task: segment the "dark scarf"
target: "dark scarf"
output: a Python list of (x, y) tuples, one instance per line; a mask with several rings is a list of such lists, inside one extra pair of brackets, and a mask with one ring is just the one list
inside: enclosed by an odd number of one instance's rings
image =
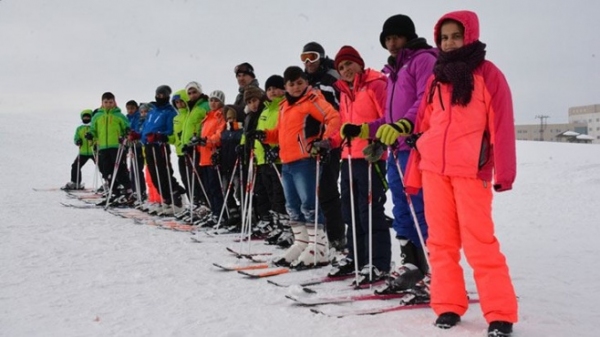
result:
[(470, 102), (474, 88), (473, 72), (485, 59), (485, 49), (486, 45), (478, 40), (470, 44), (449, 52), (440, 51), (433, 71), (436, 82), (449, 83), (452, 85), (452, 92), (451, 103), (454, 105), (460, 105), (465, 106)]
[(285, 96), (290, 106), (294, 104), (302, 98), (306, 93), (308, 89), (308, 86), (301, 94), (300, 96), (296, 97), (289, 95), (286, 91)]

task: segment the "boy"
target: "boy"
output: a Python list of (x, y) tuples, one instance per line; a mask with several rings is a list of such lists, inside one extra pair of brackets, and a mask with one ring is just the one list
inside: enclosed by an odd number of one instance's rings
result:
[[(315, 212), (316, 179), (318, 179), (317, 162), (312, 155), (313, 150), (321, 139), (327, 139), (339, 129), (340, 118), (338, 113), (324, 98), (320, 91), (313, 89), (309, 86), (305, 72), (297, 66), (291, 66), (284, 71), (284, 80), (286, 92), (286, 100), (282, 102), (276, 129), (261, 131), (255, 131), (255, 138), (259, 139), (263, 138), (270, 144), (279, 143), (282, 166), (282, 177), (287, 211), (290, 217), (290, 225), (294, 234), (294, 244), (279, 258), (273, 262), (279, 265), (289, 265), (294, 268), (308, 268), (320, 265), (329, 264), (327, 238), (324, 231), (322, 216)], [(315, 231), (315, 219), (318, 225)]]
[(74, 142), (79, 148), (79, 152), (77, 157), (73, 163), (71, 169), (71, 181), (61, 188), (64, 190), (71, 190), (84, 189), (84, 187), (81, 183), (81, 167), (83, 167), (87, 161), (91, 159), (95, 163), (93, 146), (93, 142), (84, 138), (90, 128), (89, 124), (92, 118), (92, 110), (86, 109), (81, 112), (80, 114), (83, 124), (77, 127), (74, 137)]
[[(142, 199), (137, 202), (142, 203), (146, 198), (146, 187), (144, 181), (144, 157), (141, 143), (139, 141), (139, 135), (140, 126), (142, 122), (140, 110), (136, 101), (135, 100), (131, 100), (126, 103), (127, 118), (130, 124), (130, 131), (128, 136), (129, 144), (129, 152), (131, 160), (130, 180), (132, 181), (132, 187), (135, 192), (137, 192), (137, 186), (139, 186), (139, 195)], [(136, 161), (134, 166), (134, 160)]]
[(104, 205), (113, 203), (119, 196), (118, 187), (122, 186), (124, 193), (122, 202), (131, 204), (134, 200), (125, 160), (123, 144), (123, 140), (129, 127), (129, 123), (126, 117), (122, 114), (115, 101), (115, 96), (110, 92), (105, 92), (102, 96), (102, 105), (92, 119), (90, 129), (85, 138), (89, 140), (95, 139), (98, 149), (98, 158), (100, 171), (105, 182), (105, 191), (112, 187), (111, 200), (106, 199), (99, 204)]

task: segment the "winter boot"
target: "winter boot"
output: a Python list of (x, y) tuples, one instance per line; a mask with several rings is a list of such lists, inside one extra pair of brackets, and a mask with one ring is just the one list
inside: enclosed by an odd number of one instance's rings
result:
[(294, 242), (294, 236), (291, 227), (287, 226), (289, 227), (284, 227), (281, 233), (277, 239), (276, 244), (278, 246), (285, 249), (286, 248), (290, 247)]
[(493, 321), (489, 324), (488, 331), (488, 337), (509, 337), (512, 335), (512, 331), (513, 323), (508, 322), (504, 321)]
[(359, 278), (351, 283), (355, 286), (359, 286), (365, 284), (373, 283), (378, 281), (383, 280), (388, 276), (388, 272), (381, 271), (375, 266), (365, 265), (359, 273)]
[[(425, 274), (418, 266), (422, 264), (419, 261), (419, 251), (424, 250), (418, 248), (410, 241), (400, 236), (401, 261), (402, 265), (397, 271), (391, 273), (386, 286), (381, 292), (386, 293), (401, 292), (413, 288), (418, 282), (424, 278)], [(420, 255), (424, 258), (424, 254)], [(425, 261), (425, 266), (427, 265)]]
[(306, 224), (301, 222), (289, 222), (293, 233), (294, 241), (292, 245), (287, 250), (283, 255), (273, 261), (274, 264), (284, 266), (290, 266), (291, 262), (295, 262), (308, 245), (309, 236), (307, 229)]
[(436, 320), (434, 325), (439, 328), (444, 329), (448, 329), (453, 327), (459, 323), (461, 319), (459, 315), (453, 312), (445, 312), (438, 316)]
[[(313, 268), (313, 267), (325, 265), (329, 264), (329, 251), (326, 233), (324, 231), (322, 225), (315, 231), (315, 227), (311, 224), (306, 224), (308, 235), (308, 244), (304, 249), (296, 261), (292, 262), (291, 267), (297, 269)], [(316, 246), (315, 243), (315, 237), (316, 239)]]
[(353, 259), (348, 257), (344, 257), (337, 261), (332, 264), (332, 269), (328, 272), (328, 277), (339, 277), (355, 273), (355, 267)]

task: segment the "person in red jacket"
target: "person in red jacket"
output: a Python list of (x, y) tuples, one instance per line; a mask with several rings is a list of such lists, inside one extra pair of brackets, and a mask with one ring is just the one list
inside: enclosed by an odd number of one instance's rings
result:
[(425, 214), (429, 227), (428, 245), (431, 268), (431, 306), (438, 317), (435, 324), (441, 328), (449, 328), (457, 324), (469, 305), (460, 260), (461, 247), (473, 271), (484, 317), (489, 324), (488, 336), (510, 336), (513, 324), (518, 318), (516, 297), (506, 261), (495, 235), (491, 211), (492, 201), (492, 189), (498, 192), (511, 190), (516, 174), (515, 139), (513, 109), (510, 89), (502, 72), (492, 63), (485, 59), (485, 44), (479, 41), (479, 24), (477, 15), (469, 10), (447, 13), (435, 24), (434, 37), (440, 52), (418, 113), (415, 135), (409, 138), (415, 146), (410, 158), (406, 178), (407, 193), (414, 193), (422, 186), (425, 198)]
[[(364, 61), (358, 52), (352, 46), (343, 46), (338, 52), (335, 58), (335, 66), (342, 78), (333, 84), (341, 92), (339, 109), (342, 126), (339, 135), (349, 142), (342, 150), (341, 178), (342, 208), (344, 221), (349, 227), (347, 231), (347, 246), (350, 253), (344, 258), (329, 272), (329, 276), (338, 276), (355, 272), (355, 265), (360, 271), (358, 285), (382, 279), (389, 274), (391, 259), (391, 237), (388, 224), (385, 220), (386, 185), (385, 180), (387, 154), (382, 156), (372, 164), (371, 171), (363, 150), (370, 143), (368, 122), (383, 118), (385, 110), (387, 79), (383, 73), (372, 69), (365, 69)], [(352, 208), (355, 212), (354, 222), (355, 226), (353, 231)], [(372, 258), (369, 258), (369, 245), (372, 245)], [(371, 195), (369, 195), (369, 180), (371, 180)], [(348, 170), (351, 164), (352, 176)], [(372, 229), (372, 243), (369, 233)], [(353, 232), (357, 233), (353, 241)], [(356, 255), (357, 262), (353, 263)], [(368, 210), (371, 202), (371, 211)]]

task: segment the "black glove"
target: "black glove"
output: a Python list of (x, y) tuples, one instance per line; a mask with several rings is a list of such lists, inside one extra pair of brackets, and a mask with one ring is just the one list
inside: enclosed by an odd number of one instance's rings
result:
[(341, 130), (341, 134), (343, 138), (353, 138), (357, 137), (361, 134), (362, 126), (360, 125), (352, 124), (348, 123), (343, 125)]
[(279, 158), (279, 147), (277, 146), (276, 146), (266, 149), (265, 154), (265, 159), (268, 164), (272, 164), (277, 162)]
[(251, 130), (246, 133), (246, 137), (247, 137), (249, 141), (258, 140), (259, 142), (263, 142), (266, 138), (266, 134), (264, 131), (260, 130)]
[(74, 143), (78, 146), (82, 146), (83, 144), (83, 140), (81, 139), (76, 139), (78, 140)]
[(362, 151), (364, 155), (366, 160), (372, 163), (376, 162), (376, 161), (380, 160), (387, 148), (384, 144), (379, 141), (374, 141), (365, 147)]
[(325, 139), (326, 140), (316, 140), (311, 143), (310, 148), (310, 152), (311, 156), (315, 157), (318, 155), (324, 156), (324, 155), (328, 154), (331, 149), (331, 144), (329, 140)]
[(84, 139), (91, 140), (89, 141), (93, 140), (94, 137), (92, 133), (88, 132), (87, 132), (84, 137), (86, 138)]
[(235, 151), (238, 156), (242, 156), (244, 153), (244, 145), (240, 144), (239, 144), (235, 147)]
[(182, 152), (186, 154), (192, 155), (194, 152), (195, 146), (193, 145), (187, 144), (182, 146)]
[(423, 133), (418, 133), (416, 134), (412, 134), (407, 137), (406, 136), (405, 142), (408, 146), (417, 150), (417, 141), (420, 137), (422, 134)]
[(214, 166), (218, 166), (220, 163), (220, 151), (218, 150), (211, 155), (211, 164)]
[(202, 146), (206, 146), (207, 142), (207, 138), (205, 137), (201, 137), (200, 139), (199, 137), (198, 145)]
[(197, 146), (199, 144), (200, 138), (195, 135), (191, 138), (190, 139), (188, 145), (191, 146)]

